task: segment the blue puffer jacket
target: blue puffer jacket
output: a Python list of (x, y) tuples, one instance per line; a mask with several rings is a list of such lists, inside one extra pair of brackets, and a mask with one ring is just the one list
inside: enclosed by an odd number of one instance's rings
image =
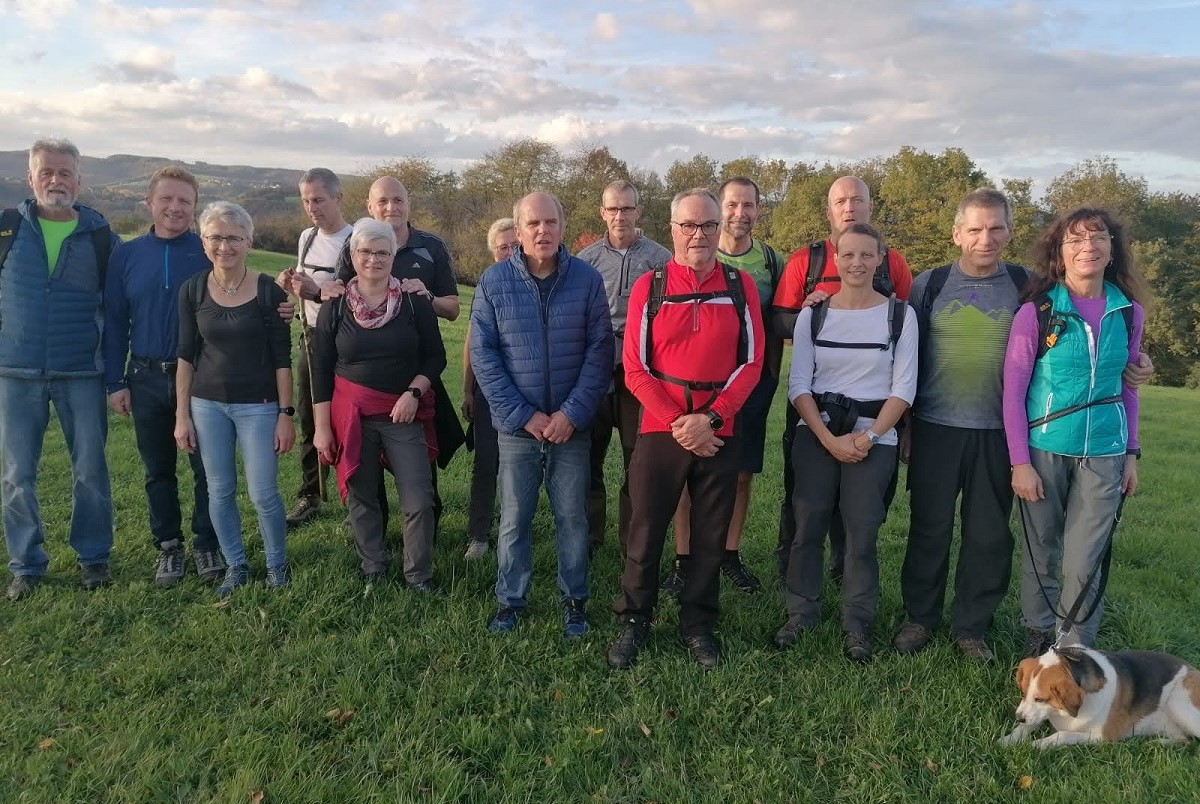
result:
[[(92, 233), (107, 224), (99, 213), (83, 204), (74, 205), (78, 215), (77, 229), (62, 243), (56, 267), (48, 273), (46, 249), (33, 200), (26, 200), (18, 207), (23, 218), (0, 272), (0, 376), (34, 379), (79, 378), (100, 375), (103, 364), (100, 345), (103, 319), (102, 292)], [(120, 241), (115, 235), (111, 239), (113, 247)]]
[(545, 306), (519, 248), (508, 260), (486, 269), (476, 289), (471, 316), (471, 359), (477, 382), (489, 404), (494, 425), (499, 432), (516, 435), (538, 410), (549, 415), (560, 409), (578, 431), (589, 427), (610, 384), (613, 364), (613, 334), (603, 279), (593, 266), (570, 255), (561, 245), (557, 256), (558, 274)]

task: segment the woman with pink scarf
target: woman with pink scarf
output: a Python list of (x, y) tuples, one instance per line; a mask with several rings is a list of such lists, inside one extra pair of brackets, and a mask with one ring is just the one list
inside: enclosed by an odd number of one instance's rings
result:
[(429, 299), (400, 291), (400, 281), (390, 274), (397, 243), (390, 225), (364, 217), (354, 225), (349, 244), (355, 275), (347, 284), (344, 296), (323, 304), (314, 332), (312, 367), (315, 429), (314, 444), (323, 462), (335, 466), (339, 493), (346, 504), (364, 579), (369, 582), (384, 581), (389, 561), (384, 541), (382, 513), (378, 496), (380, 476), (386, 465), (393, 472), (404, 518), (403, 537), (405, 582), (414, 591), (437, 593), (432, 577), (433, 508), (434, 494), (428, 464), (435, 455), (431, 378), (439, 376), (446, 366), (445, 350)]

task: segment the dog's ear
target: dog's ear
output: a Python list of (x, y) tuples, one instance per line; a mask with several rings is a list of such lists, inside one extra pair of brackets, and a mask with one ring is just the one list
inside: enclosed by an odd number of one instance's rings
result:
[(1060, 704), (1062, 709), (1072, 717), (1076, 717), (1082, 704), (1083, 696), (1083, 691), (1069, 674), (1064, 673), (1062, 679), (1057, 679), (1050, 685), (1049, 696)]
[(1094, 693), (1103, 688), (1106, 682), (1103, 670), (1095, 660), (1089, 655), (1085, 649), (1077, 647), (1059, 649), (1058, 654), (1067, 668), (1074, 682), (1086, 693)]
[(1022, 660), (1018, 665), (1015, 676), (1015, 682), (1021, 691), (1023, 697), (1028, 691), (1028, 686), (1039, 664), (1038, 659), (1030, 657)]

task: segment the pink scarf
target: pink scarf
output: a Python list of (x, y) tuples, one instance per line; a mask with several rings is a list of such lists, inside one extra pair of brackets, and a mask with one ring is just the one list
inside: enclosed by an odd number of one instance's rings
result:
[(357, 277), (350, 279), (346, 286), (345, 301), (357, 324), (364, 329), (374, 329), (382, 327), (395, 317), (399, 311), (402, 294), (400, 280), (393, 276), (389, 276), (387, 296), (380, 305), (373, 307), (365, 300), (358, 286), (359, 282)]

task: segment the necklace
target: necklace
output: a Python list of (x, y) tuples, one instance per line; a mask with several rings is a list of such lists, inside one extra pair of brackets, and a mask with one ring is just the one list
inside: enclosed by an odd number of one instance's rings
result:
[(238, 292), (248, 273), (248, 268), (244, 267), (242, 276), (232, 288), (225, 287), (216, 277), (215, 271), (213, 274), (213, 281), (221, 291), (225, 293), (228, 296), (235, 296)]

